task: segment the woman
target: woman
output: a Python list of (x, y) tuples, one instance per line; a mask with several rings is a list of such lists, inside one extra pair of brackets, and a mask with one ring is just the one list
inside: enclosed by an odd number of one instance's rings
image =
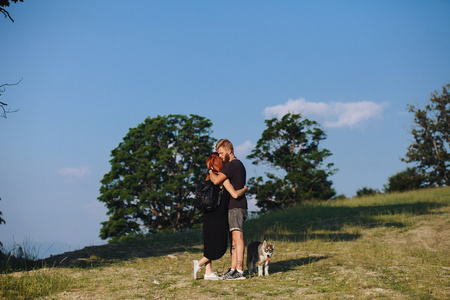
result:
[[(243, 195), (248, 190), (247, 186), (237, 191), (232, 186), (228, 179), (223, 182), (223, 185), (214, 186), (217, 197), (221, 197), (219, 206), (212, 211), (204, 212), (203, 217), (203, 230), (204, 252), (204, 257), (198, 261), (196, 260), (193, 261), (193, 276), (195, 280), (197, 273), (204, 264), (205, 266), (205, 271), (204, 280), (218, 280), (219, 278), (216, 274), (212, 272), (212, 260), (216, 260), (222, 257), (227, 250), (227, 245), (229, 232), (228, 219), (228, 205), (229, 197), (237, 198)], [(224, 163), (216, 151), (209, 156), (207, 160), (207, 167), (216, 173), (220, 172), (224, 166)], [(206, 179), (209, 180), (209, 174)]]

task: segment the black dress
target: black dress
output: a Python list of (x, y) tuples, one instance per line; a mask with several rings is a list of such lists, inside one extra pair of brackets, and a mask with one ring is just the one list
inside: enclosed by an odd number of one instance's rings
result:
[[(204, 256), (210, 260), (216, 260), (221, 258), (227, 250), (229, 229), (228, 220), (228, 204), (230, 195), (223, 186), (223, 190), (221, 194), (221, 203), (217, 208), (209, 212), (204, 212), (203, 217), (203, 232), (204, 252)], [(220, 186), (214, 186), (215, 191), (215, 195), (219, 196)]]

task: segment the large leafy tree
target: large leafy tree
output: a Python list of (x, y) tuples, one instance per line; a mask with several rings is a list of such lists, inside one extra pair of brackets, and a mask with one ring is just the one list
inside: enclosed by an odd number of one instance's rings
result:
[(416, 163), (417, 172), (424, 177), (424, 186), (437, 186), (450, 185), (450, 88), (450, 84), (443, 85), (441, 94), (437, 91), (431, 94), (430, 101), (423, 110), (413, 105), (408, 105), (409, 112), (414, 113), (414, 125), (411, 131), (414, 141), (408, 148), (406, 155), (402, 160), (408, 163)]
[(102, 223), (100, 238), (116, 241), (128, 236), (137, 236), (160, 230), (167, 230), (178, 231), (182, 229), (191, 227), (199, 222), (199, 212), (192, 208), (194, 186), (206, 167), (206, 160), (213, 147), (214, 139), (210, 137), (212, 122), (206, 118), (194, 115), (170, 115), (148, 118), (135, 128), (131, 128), (118, 147), (112, 150), (111, 171), (104, 176), (100, 190), (101, 195), (98, 199), (105, 204), (108, 209), (109, 220)]
[(330, 199), (335, 195), (335, 191), (332, 187), (332, 182), (327, 178), (335, 172), (332, 162), (324, 166), (324, 160), (331, 155), (330, 151), (319, 147), (320, 142), (326, 139), (326, 135), (317, 122), (308, 120), (299, 114), (289, 114), (284, 115), (281, 119), (274, 118), (265, 121), (267, 128), (262, 134), (251, 154), (247, 158), (253, 160), (253, 164), (259, 165), (263, 164), (268, 165), (273, 172), (266, 172), (266, 178), (261, 177), (253, 177), (249, 179), (249, 193), (255, 195), (257, 201), (256, 205), (261, 208), (261, 212), (289, 206), (301, 201), (313, 199)]

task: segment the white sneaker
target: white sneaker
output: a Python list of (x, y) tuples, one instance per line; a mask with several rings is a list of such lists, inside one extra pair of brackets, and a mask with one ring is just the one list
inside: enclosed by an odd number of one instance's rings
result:
[(196, 279), (197, 277), (197, 275), (198, 271), (202, 268), (198, 266), (198, 260), (193, 260), (192, 264), (193, 266), (193, 278)]
[(209, 274), (211, 275), (206, 275), (205, 273), (204, 277), (204, 280), (217, 280), (221, 279), (214, 273)]

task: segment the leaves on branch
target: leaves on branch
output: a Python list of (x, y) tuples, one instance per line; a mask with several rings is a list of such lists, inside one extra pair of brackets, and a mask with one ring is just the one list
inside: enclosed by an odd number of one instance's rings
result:
[[(6, 17), (4, 18), (9, 18), (14, 24), (14, 19), (10, 16), (9, 12), (2, 7), (9, 7), (10, 5), (10, 0), (0, 0), (0, 12)], [(18, 1), (23, 2), (23, 0), (11, 0), (12, 2), (17, 3)]]

